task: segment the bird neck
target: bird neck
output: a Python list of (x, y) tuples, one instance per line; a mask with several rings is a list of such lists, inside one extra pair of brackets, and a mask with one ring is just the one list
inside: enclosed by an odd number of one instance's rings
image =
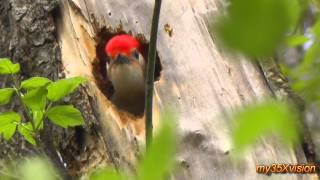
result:
[(111, 65), (111, 66), (108, 72), (108, 75), (113, 85), (115, 90), (115, 94), (119, 96), (124, 96), (124, 97), (132, 95), (144, 94), (145, 78), (144, 67), (137, 63), (132, 62), (134, 63), (128, 64), (117, 64)]

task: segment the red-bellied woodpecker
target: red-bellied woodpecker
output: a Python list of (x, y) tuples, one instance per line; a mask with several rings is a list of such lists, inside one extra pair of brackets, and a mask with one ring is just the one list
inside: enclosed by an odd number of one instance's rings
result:
[(105, 47), (105, 51), (108, 56), (110, 61), (107, 64), (107, 74), (112, 83), (115, 91), (111, 99), (111, 100), (119, 109), (124, 110), (136, 115), (141, 115), (144, 111), (145, 82), (145, 62), (140, 52), (141, 47), (139, 41), (131, 36), (123, 34), (115, 36), (107, 42)]

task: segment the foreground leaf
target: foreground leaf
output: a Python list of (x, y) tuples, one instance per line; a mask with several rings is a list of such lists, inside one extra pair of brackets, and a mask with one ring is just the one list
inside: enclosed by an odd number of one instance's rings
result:
[(295, 111), (290, 108), (286, 104), (279, 102), (273, 101), (270, 101), (259, 104), (250, 106), (239, 112), (235, 114), (235, 122), (237, 123), (233, 133), (233, 142), (235, 151), (240, 152), (245, 148), (256, 143), (259, 138), (263, 136), (272, 134), (276, 135), (282, 139), (284, 143), (289, 144), (297, 143), (298, 139), (299, 128), (297, 119)]
[(70, 105), (63, 105), (61, 106), (56, 106), (50, 109), (47, 114), (48, 118), (55, 124), (60, 126), (64, 128), (77, 126), (85, 124), (84, 123), (84, 121), (80, 111), (72, 106)]
[(0, 74), (4, 74), (2, 75), (9, 74), (15, 74), (19, 72), (20, 70), (20, 65), (18, 64), (13, 64), (10, 59), (6, 58), (0, 58)]
[(174, 160), (176, 149), (176, 138), (177, 140), (176, 133), (176, 128), (174, 127), (175, 121), (174, 115), (170, 113), (166, 113), (165, 116), (161, 122), (163, 122), (163, 125), (158, 134), (154, 138), (150, 146), (142, 160), (142, 161), (138, 166), (137, 171), (139, 180), (162, 180), (165, 176), (169, 174), (170, 170), (174, 167)]
[(0, 89), (0, 105), (4, 105), (9, 103), (13, 94), (15, 90), (11, 88), (7, 88), (3, 89)]
[(54, 168), (52, 164), (48, 161), (38, 158), (30, 158), (28, 159), (27, 159), (21, 163), (19, 163), (19, 174), (21, 174), (21, 179), (26, 180), (55, 180), (60, 179), (57, 172)]
[(34, 111), (43, 111), (46, 105), (46, 101), (47, 90), (44, 88), (38, 88), (27, 91), (29, 92), (22, 97), (23, 101), (27, 107)]
[(300, 12), (299, 5), (297, 0), (240, 0), (231, 0), (227, 9), (228, 15), (222, 16), (214, 26), (215, 30), (226, 47), (246, 54), (250, 56), (262, 56), (271, 55), (274, 51), (284, 39), (285, 35), (296, 23)]
[(1, 113), (0, 116), (0, 134), (2, 134), (5, 139), (8, 140), (12, 138), (12, 137), (15, 133), (17, 124), (21, 122), (21, 118), (19, 114), (15, 112), (8, 112), (6, 113)]
[(21, 84), (21, 88), (27, 89), (28, 90), (37, 88), (45, 86), (49, 84), (50, 82), (51, 84), (51, 80), (48, 79), (43, 77), (33, 77), (29, 79), (22, 82)]
[(318, 39), (320, 38), (320, 20), (318, 19), (316, 23), (313, 25), (312, 29), (311, 29), (314, 34), (315, 34)]
[(309, 38), (306, 37), (302, 35), (300, 36), (293, 36), (288, 38), (287, 43), (290, 47), (294, 47), (302, 45), (310, 40), (309, 39)]
[(57, 101), (71, 93), (82, 83), (83, 83), (87, 80), (85, 78), (81, 77), (76, 77), (72, 78), (59, 80), (50, 84), (47, 88), (48, 90), (48, 94), (47, 96), (49, 100), (53, 101)]
[(36, 145), (36, 140), (34, 138), (34, 132), (32, 131), (33, 127), (32, 127), (31, 123), (26, 123), (28, 124), (18, 126), (18, 130), (19, 132), (30, 144), (35, 145)]
[(1, 127), (0, 128), (0, 135), (1, 133), (6, 141), (7, 139), (7, 141), (11, 139), (14, 134), (15, 134), (17, 125), (13, 123), (5, 125)]
[(101, 169), (97, 170), (91, 174), (89, 179), (92, 180), (107, 180), (105, 179), (112, 180), (125, 180), (124, 176), (120, 174), (114, 169)]
[(18, 113), (14, 112), (8, 112), (4, 113), (0, 113), (0, 127), (4, 125), (11, 124), (9, 123), (17, 122), (17, 123), (21, 122), (21, 117)]

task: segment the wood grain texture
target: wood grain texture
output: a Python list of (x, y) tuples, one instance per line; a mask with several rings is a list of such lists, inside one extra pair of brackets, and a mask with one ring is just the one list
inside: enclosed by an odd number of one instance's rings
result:
[[(316, 177), (309, 175), (274, 175), (270, 177), (256, 173), (255, 165), (261, 164), (284, 163), (296, 164), (298, 161), (304, 163), (305, 159), (301, 153), (301, 148), (297, 147), (297, 151), (284, 149), (277, 140), (264, 139), (260, 145), (248, 151), (243, 160), (240, 164), (234, 164), (231, 160), (230, 153), (232, 153), (231, 134), (232, 123), (229, 117), (231, 111), (247, 103), (271, 96), (260, 71), (256, 66), (243, 57), (229, 55), (216, 45), (214, 36), (209, 35), (208, 22), (216, 17), (221, 2), (213, 0), (163, 0), (158, 36), (158, 52), (163, 68), (160, 79), (155, 86), (155, 99), (156, 111), (162, 111), (167, 106), (172, 107), (178, 115), (178, 122), (182, 141), (179, 147), (178, 160), (181, 166), (177, 172), (173, 175), (172, 179), (263, 179), (267, 178), (286, 179), (311, 179)], [(149, 39), (153, 1), (142, 0), (138, 1), (122, 0), (113, 1), (109, 0), (61, 0), (62, 19), (58, 23), (58, 33), (62, 55), (62, 61), (66, 68), (67, 76), (86, 75), (91, 79), (87, 89), (100, 120), (104, 125), (103, 132), (106, 142), (111, 144), (106, 148), (116, 157), (118, 166), (131, 168), (137, 161), (137, 144), (143, 143), (144, 124), (142, 118), (138, 119), (117, 110), (99, 89), (92, 73), (92, 63), (97, 60), (95, 48), (99, 40), (98, 34), (105, 27), (109, 29), (116, 29), (121, 26), (124, 31), (142, 35)], [(172, 31), (170, 35), (165, 29), (169, 26)], [(158, 119), (157, 112), (155, 118)]]

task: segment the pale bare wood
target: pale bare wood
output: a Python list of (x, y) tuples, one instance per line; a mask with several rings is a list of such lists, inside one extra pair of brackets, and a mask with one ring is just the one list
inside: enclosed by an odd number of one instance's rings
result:
[[(168, 106), (172, 107), (179, 117), (178, 122), (182, 141), (179, 147), (178, 160), (181, 166), (180, 170), (173, 174), (173, 179), (264, 179), (268, 176), (256, 174), (255, 165), (261, 164), (284, 163), (296, 164), (298, 160), (294, 151), (283, 148), (276, 140), (263, 140), (260, 145), (248, 151), (240, 165), (232, 163), (230, 154), (232, 154), (231, 133), (232, 123), (228, 117), (229, 112), (247, 103), (268, 97), (270, 93), (257, 67), (243, 57), (228, 55), (216, 45), (210, 35), (207, 22), (217, 14), (219, 2), (214, 0), (163, 0), (158, 37), (158, 52), (163, 68), (160, 79), (156, 84), (155, 98), (156, 130), (158, 122), (158, 111), (162, 111), (164, 107)], [(104, 126), (104, 135), (107, 141), (112, 141), (111, 152), (117, 152), (120, 158), (119, 162), (120, 166), (130, 166), (136, 163), (137, 157), (136, 143), (143, 143), (144, 131), (143, 118), (137, 119), (123, 112), (119, 112), (101, 92), (94, 81), (91, 63), (96, 60), (95, 48), (98, 39), (97, 34), (104, 27), (115, 29), (121, 25), (126, 32), (132, 31), (134, 35), (143, 34), (148, 40), (150, 28), (153, 5), (152, 1), (142, 0), (138, 1), (124, 0), (61, 0), (62, 19), (58, 22), (58, 33), (62, 54), (62, 60), (66, 69), (67, 76), (86, 75), (91, 79), (87, 91), (94, 100), (94, 104)], [(274, 175), (270, 178), (283, 179), (311, 179), (316, 177), (309, 175)], [(167, 23), (173, 31), (172, 38), (164, 28)], [(299, 157), (299, 162), (305, 162), (304, 158)], [(302, 152), (299, 146), (297, 151)]]

